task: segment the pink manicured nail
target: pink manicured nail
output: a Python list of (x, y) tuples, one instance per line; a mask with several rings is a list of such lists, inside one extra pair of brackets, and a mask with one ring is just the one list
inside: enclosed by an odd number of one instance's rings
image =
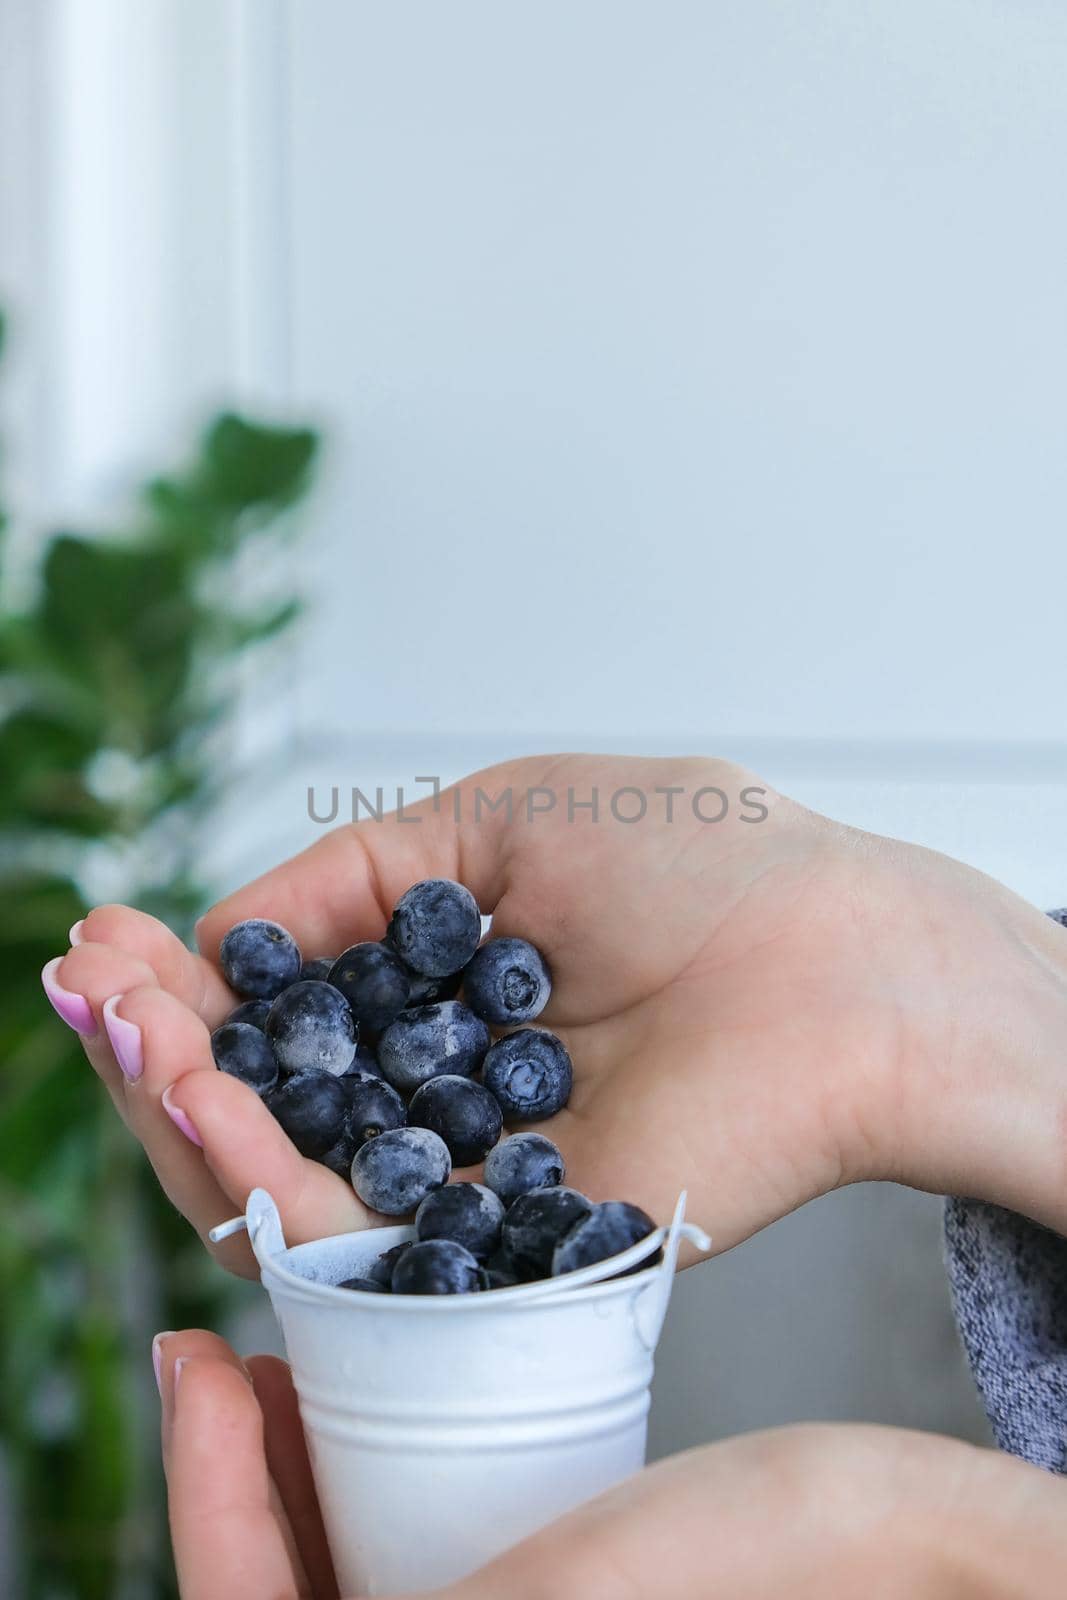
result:
[(162, 1104), (167, 1114), (182, 1133), (197, 1147), (203, 1148), (203, 1142), (194, 1125), (185, 1111), (171, 1103), (172, 1086), (168, 1086), (162, 1096)]
[(162, 1397), (161, 1361), (162, 1357), (162, 1341), (171, 1336), (172, 1330), (166, 1330), (158, 1333), (153, 1337), (151, 1350), (152, 1362), (157, 1389)]
[(84, 923), (84, 919), (80, 919), (71, 926), (68, 935), (69, 942), (72, 947), (80, 944), (84, 942), (83, 933)]
[(46, 996), (61, 1019), (83, 1037), (93, 1037), (99, 1032), (91, 1008), (84, 997), (63, 988), (56, 976), (63, 957), (58, 957), (48, 962), (42, 970), (41, 979)]
[(118, 1016), (115, 1008), (123, 996), (117, 995), (108, 999), (103, 1006), (103, 1018), (107, 1035), (119, 1065), (128, 1082), (136, 1082), (143, 1073), (143, 1057), (141, 1031), (138, 1026)]

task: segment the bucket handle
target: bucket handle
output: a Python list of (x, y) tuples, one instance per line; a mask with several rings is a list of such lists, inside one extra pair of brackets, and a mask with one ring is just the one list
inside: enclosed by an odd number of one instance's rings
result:
[(679, 1196), (663, 1248), (663, 1259), (655, 1280), (644, 1289), (633, 1305), (633, 1314), (636, 1332), (650, 1353), (655, 1350), (667, 1312), (677, 1266), (678, 1256), (683, 1238), (687, 1239), (703, 1252), (710, 1250), (712, 1240), (704, 1231), (684, 1220), (687, 1192), (683, 1191)]
[(254, 1188), (249, 1194), (244, 1213), (217, 1225), (209, 1230), (208, 1239), (216, 1244), (247, 1229), (250, 1242), (262, 1267), (264, 1258), (279, 1255), (287, 1248), (278, 1207), (268, 1192), (260, 1188)]

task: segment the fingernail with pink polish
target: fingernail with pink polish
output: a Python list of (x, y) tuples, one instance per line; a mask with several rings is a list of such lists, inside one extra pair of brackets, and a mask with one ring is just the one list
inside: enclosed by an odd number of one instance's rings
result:
[(58, 957), (48, 962), (42, 970), (41, 979), (46, 996), (61, 1019), (83, 1037), (96, 1036), (98, 1029), (91, 1008), (85, 997), (67, 990), (58, 982), (57, 972), (64, 958)]
[(179, 1130), (197, 1147), (203, 1148), (203, 1142), (193, 1123), (185, 1111), (173, 1104), (171, 1100), (172, 1086), (168, 1086), (162, 1096), (162, 1104), (167, 1114)]
[(84, 925), (84, 919), (80, 919), (73, 924), (70, 929), (68, 935), (68, 941), (72, 947), (76, 946), (84, 942), (84, 937), (83, 933)]
[(141, 1031), (138, 1026), (117, 1015), (116, 1006), (123, 996), (117, 995), (108, 999), (103, 1006), (103, 1018), (107, 1035), (118, 1063), (128, 1082), (136, 1082), (143, 1074), (143, 1056)]
[(157, 1333), (153, 1338), (151, 1350), (152, 1363), (157, 1389), (162, 1397), (161, 1361), (162, 1357), (162, 1341), (171, 1336), (172, 1329)]

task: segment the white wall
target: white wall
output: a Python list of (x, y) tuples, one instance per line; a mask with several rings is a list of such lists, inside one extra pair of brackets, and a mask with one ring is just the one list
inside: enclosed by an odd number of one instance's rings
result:
[(322, 609), (305, 661), (304, 727), (504, 733), (643, 734), (697, 742), (744, 736), (1062, 738), (1062, 612), (1067, 570), (1064, 392), (1067, 126), (1067, 15), (1060, 5), (977, 0), (762, 0), (449, 1), (298, 0), (289, 6), (294, 394), (332, 420), (338, 453), (316, 570)]

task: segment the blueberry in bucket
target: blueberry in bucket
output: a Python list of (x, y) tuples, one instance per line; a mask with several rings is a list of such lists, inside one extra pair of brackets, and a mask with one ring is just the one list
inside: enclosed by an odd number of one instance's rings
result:
[[(592, 1207), (588, 1214), (578, 1219), (556, 1246), (551, 1258), (551, 1274), (556, 1276), (590, 1265), (620, 1253), (645, 1238), (655, 1230), (655, 1223), (640, 1207), (624, 1202), (608, 1201)], [(639, 1270), (651, 1265), (663, 1253), (657, 1250), (654, 1255), (631, 1270)]]
[(464, 1167), (482, 1161), (497, 1143), (502, 1129), (502, 1113), (498, 1102), (486, 1088), (468, 1078), (451, 1074), (445, 1074), (430, 1079), (420, 1087), (412, 1097), (408, 1111), (408, 1121), (413, 1125), (429, 1128), (440, 1136), (448, 1146), (454, 1167)]
[(481, 932), (481, 918), (477, 903), (469, 891), (458, 883), (445, 879), (430, 879), (414, 884), (397, 902), (388, 929), (389, 942), (406, 964), (416, 972), (428, 977), (443, 977), (462, 969), (473, 955), (478, 945)]
[(366, 1270), (367, 1276), (387, 1290), (391, 1285), (393, 1270), (400, 1257), (410, 1246), (413, 1241), (405, 1241), (384, 1251)]
[(485, 1270), (489, 1289), (495, 1289), (512, 1287), (524, 1281), (520, 1270), (505, 1248), (500, 1247), (485, 1261)]
[(485, 1157), (484, 1181), (501, 1198), (506, 1208), (520, 1196), (534, 1189), (551, 1187), (562, 1183), (565, 1173), (565, 1165), (559, 1148), (549, 1139), (539, 1133), (521, 1132), (501, 1140)]
[(275, 999), (267, 1019), (266, 1030), (281, 1068), (292, 1073), (319, 1071), (334, 1074), (344, 1073), (350, 1066), (356, 1053), (357, 1032), (350, 1008), (344, 996), (329, 983), (308, 980), (294, 983)]
[(341, 1289), (380, 1294), (389, 1292), (385, 1284), (372, 1279), (358, 1276), (339, 1282), (336, 1286)]
[(293, 937), (277, 923), (259, 918), (244, 921), (231, 928), (221, 941), (219, 957), (224, 976), (232, 989), (243, 998), (273, 999), (297, 978), (301, 965), (301, 954)]
[(274, 1089), (278, 1079), (278, 1066), (270, 1042), (260, 1029), (248, 1023), (228, 1021), (211, 1034), (211, 1048), (215, 1062), (220, 1070), (246, 1083), (262, 1097)]
[(400, 1092), (411, 1093), (431, 1078), (441, 1074), (472, 1075), (482, 1063), (490, 1044), (489, 1028), (460, 1001), (448, 1001), (403, 1011), (384, 1033), (378, 1043), (378, 1059), (384, 1077)]
[(491, 939), (478, 949), (465, 970), (463, 977), (464, 1000), (476, 1014), (490, 1024), (501, 1026), (527, 1022), (537, 1017), (547, 1004), (551, 991), (551, 977), (547, 966), (539, 951), (526, 940), (514, 937)]
[(505, 1121), (545, 1119), (554, 1115), (566, 1105), (570, 1096), (573, 1078), (572, 1064), (567, 1050), (555, 1035), (544, 1029), (524, 1028), (494, 1043), (484, 1058), (483, 1077), (485, 1085), (500, 1103)]
[(526, 1275), (533, 1279), (550, 1276), (554, 1252), (560, 1240), (581, 1220), (587, 1217), (593, 1209), (592, 1203), (582, 1194), (571, 1188), (558, 1186), (530, 1192), (518, 1198), (507, 1211), (502, 1228), (502, 1243), (511, 1258)]
[(393, 951), (376, 941), (364, 941), (349, 948), (340, 955), (330, 968), (329, 982), (346, 997), (358, 1027), (377, 1034), (387, 1028), (408, 1003), (411, 981), (404, 963)]
[(351, 1180), (358, 1197), (370, 1208), (385, 1215), (400, 1216), (413, 1212), (429, 1192), (445, 1184), (451, 1172), (451, 1163), (446, 1144), (435, 1134), (423, 1128), (402, 1127), (382, 1133), (366, 1142), (356, 1153), (352, 1163)]
[(419, 1241), (438, 1238), (449, 1239), (462, 1245), (481, 1261), (498, 1249), (504, 1215), (504, 1205), (491, 1190), (478, 1183), (451, 1183), (430, 1193), (420, 1204), (415, 1219), (416, 1236)]
[(392, 1290), (394, 1294), (457, 1294), (479, 1291), (483, 1286), (483, 1274), (475, 1257), (461, 1245), (445, 1238), (413, 1243), (402, 1255), (393, 1271)]

